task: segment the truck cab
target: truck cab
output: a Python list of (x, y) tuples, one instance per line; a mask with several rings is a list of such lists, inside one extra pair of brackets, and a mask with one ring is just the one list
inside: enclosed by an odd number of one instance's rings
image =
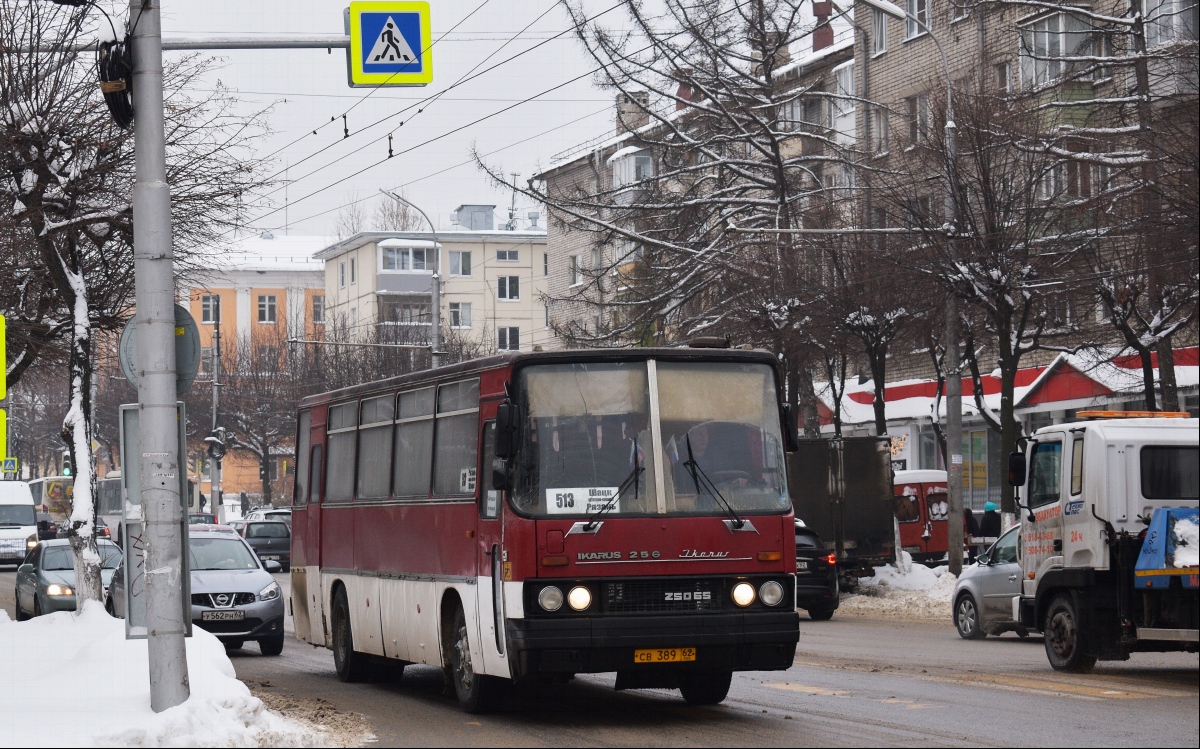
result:
[[(1200, 422), (1192, 418), (1126, 417), (1120, 412), (1081, 412), (1085, 421), (1049, 426), (1037, 431), (1023, 452), (1010, 456), (1010, 481), (1022, 489), (1019, 554), (1022, 579), (1021, 595), (1014, 602), (1014, 617), (1026, 627), (1045, 632), (1048, 659), (1057, 670), (1089, 671), (1097, 660), (1123, 660), (1136, 651), (1196, 651), (1198, 622), (1197, 573), (1194, 558), (1184, 553), (1162, 561), (1158, 572), (1147, 572), (1139, 559), (1157, 513), (1166, 535), (1193, 527), (1200, 493)], [(1142, 577), (1160, 578), (1149, 587), (1135, 584)]]

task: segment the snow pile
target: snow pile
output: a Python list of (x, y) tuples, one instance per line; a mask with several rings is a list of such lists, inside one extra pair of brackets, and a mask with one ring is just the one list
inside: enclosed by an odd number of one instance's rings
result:
[(858, 593), (841, 596), (839, 612), (889, 618), (950, 620), (952, 612), (951, 602), (957, 580), (956, 576), (948, 573), (948, 567), (942, 566), (932, 569), (920, 564), (913, 564), (909, 552), (901, 552), (901, 557), (897, 564), (875, 568), (875, 578), (861, 578)]
[(1178, 518), (1174, 524), (1175, 550), (1172, 564), (1177, 568), (1197, 567), (1200, 563), (1200, 525), (1195, 518)]
[(54, 744), (65, 746), (323, 746), (321, 733), (270, 712), (238, 679), (221, 643), (212, 635), (197, 628), (186, 642), (191, 698), (183, 704), (157, 714), (150, 709), (147, 645), (145, 640), (125, 640), (123, 621), (108, 616), (101, 604), (88, 601), (80, 614), (60, 612), (17, 624), (0, 611), (0, 659), (4, 676), (0, 681), (0, 746), (30, 746), (43, 744), (49, 736)]

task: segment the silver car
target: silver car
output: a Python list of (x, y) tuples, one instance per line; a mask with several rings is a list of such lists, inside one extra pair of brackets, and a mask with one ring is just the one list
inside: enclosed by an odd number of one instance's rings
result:
[[(76, 611), (75, 576), (73, 553), (68, 539), (50, 539), (39, 543), (29, 552), (17, 571), (15, 586), (15, 608), (17, 620), (22, 620), (58, 611)], [(101, 539), (97, 543), (102, 560), (101, 578), (104, 589), (108, 589), (122, 558), (120, 549), (109, 541)]]
[[(191, 576), (191, 608), (193, 625), (216, 635), (228, 648), (241, 648), (247, 640), (257, 640), (263, 655), (280, 655), (284, 645), (284, 610), (283, 592), (270, 573), (282, 569), (276, 561), (261, 562), (244, 540), (230, 529), (222, 526), (190, 527), (189, 537)], [(124, 568), (123, 564), (109, 589), (108, 608), (113, 615), (123, 618), (126, 611), (123, 580)]]
[(963, 570), (956, 585), (953, 601), (953, 618), (959, 634), (965, 639), (981, 639), (989, 635), (998, 635), (1006, 631), (1014, 631), (1021, 637), (1028, 636), (1028, 630), (1013, 619), (1013, 598), (1021, 594), (1021, 569), (1017, 556), (1017, 546), (1019, 542), (1019, 525), (1004, 533), (974, 564)]

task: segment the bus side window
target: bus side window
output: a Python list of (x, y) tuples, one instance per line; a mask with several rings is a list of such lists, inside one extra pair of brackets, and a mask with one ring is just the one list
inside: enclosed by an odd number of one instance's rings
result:
[(308, 493), (308, 503), (319, 502), (321, 486), (323, 461), (323, 450), (321, 445), (317, 445), (312, 447), (311, 456), (311, 469), (309, 474)]
[(496, 519), (499, 515), (499, 504), (501, 492), (492, 488), (491, 476), (495, 453), (495, 440), (496, 424), (495, 420), (490, 420), (484, 423), (482, 458), (478, 475), (477, 485), (481, 502), (480, 507), (480, 516), (485, 519)]
[(298, 420), (298, 428), (296, 457), (298, 462), (296, 468), (294, 486), (294, 505), (304, 505), (308, 500), (307, 482), (309, 477), (309, 449), (311, 437), (310, 431), (311, 427), (311, 411), (305, 410), (300, 412)]

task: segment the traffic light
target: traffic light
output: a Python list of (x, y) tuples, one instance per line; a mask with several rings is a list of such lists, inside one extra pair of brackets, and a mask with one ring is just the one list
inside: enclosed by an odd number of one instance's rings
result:
[(71, 455), (69, 451), (65, 450), (62, 455), (62, 470), (61, 475), (66, 476), (73, 476), (73, 466), (71, 460)]

